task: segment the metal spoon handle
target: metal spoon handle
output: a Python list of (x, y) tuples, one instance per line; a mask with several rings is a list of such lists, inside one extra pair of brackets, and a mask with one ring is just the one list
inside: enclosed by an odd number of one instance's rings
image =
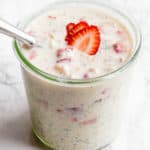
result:
[(31, 36), (22, 31), (18, 29), (14, 26), (0, 19), (0, 33), (2, 33), (6, 35), (14, 38), (27, 44), (31, 46), (32, 46), (36, 43), (35, 39)]

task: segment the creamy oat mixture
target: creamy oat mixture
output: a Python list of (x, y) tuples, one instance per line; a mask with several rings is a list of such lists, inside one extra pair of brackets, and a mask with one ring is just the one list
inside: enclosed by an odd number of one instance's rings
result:
[[(23, 68), (23, 72), (31, 114), (33, 130), (47, 145), (56, 149), (57, 150), (96, 150), (112, 142), (116, 136), (121, 124), (124, 119), (125, 106), (127, 101), (127, 94), (130, 77), (128, 71), (119, 73), (121, 74), (112, 78), (99, 81), (97, 84), (92, 83), (83, 85), (79, 84), (68, 84), (46, 80), (30, 72)], [(23, 52), (26, 58), (34, 65), (40, 69), (48, 73), (59, 77), (63, 77), (73, 79), (86, 79), (104, 75), (117, 69), (125, 63), (132, 54), (132, 41), (127, 29), (116, 19), (104, 12), (103, 13), (99, 7), (97, 9), (82, 7), (71, 7), (65, 6), (58, 9), (52, 9), (43, 15), (32, 21), (25, 30), (29, 34), (35, 37), (38, 42), (36, 46), (30, 48), (23, 44)]]
[[(117, 69), (123, 65), (127, 61), (130, 56), (132, 52), (132, 43), (131, 38), (127, 30), (121, 23), (105, 13), (95, 9), (90, 9), (88, 10), (84, 8), (78, 8), (78, 12), (75, 8), (67, 8), (60, 8), (58, 12), (57, 10), (52, 10), (32, 21), (27, 28), (26, 32), (36, 38), (39, 44), (31, 48), (27, 48), (24, 44), (23, 48), (23, 52), (27, 59), (34, 65), (44, 71), (50, 74), (57, 76), (69, 78), (74, 79), (82, 79), (91, 78), (103, 75), (111, 72)], [(87, 23), (89, 26), (93, 25), (97, 27), (99, 31), (100, 41), (99, 46), (97, 51), (94, 55), (90, 55), (87, 53), (80, 50), (74, 46), (70, 46), (65, 39), (67, 34), (66, 28), (69, 23), (79, 24), (82, 21)], [(93, 38), (91, 35), (91, 39)]]

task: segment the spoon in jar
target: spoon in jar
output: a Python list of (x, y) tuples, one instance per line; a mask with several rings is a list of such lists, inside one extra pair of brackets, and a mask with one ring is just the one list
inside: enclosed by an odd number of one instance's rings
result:
[(18, 29), (14, 26), (10, 24), (5, 21), (4, 22), (1, 18), (0, 21), (0, 33), (1, 33), (10, 37), (12, 37), (28, 45), (28, 46), (32, 46), (31, 47), (35, 45), (36, 43), (36, 42), (35, 38)]

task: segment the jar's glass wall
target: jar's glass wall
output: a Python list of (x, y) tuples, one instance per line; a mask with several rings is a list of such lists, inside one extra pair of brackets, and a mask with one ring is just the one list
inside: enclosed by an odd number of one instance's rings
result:
[[(15, 52), (18, 58), (22, 65), (22, 73), (24, 78), (24, 82), (29, 104), (31, 115), (33, 129), (37, 136), (47, 145), (58, 150), (95, 150), (100, 148), (112, 142), (117, 135), (119, 131), (120, 127), (124, 120), (126, 113), (128, 90), (131, 82), (134, 65), (131, 65), (135, 59), (140, 48), (141, 40), (140, 33), (134, 23), (122, 14), (110, 6), (103, 5), (99, 2), (93, 2), (88, 4), (97, 5), (100, 9), (104, 8), (113, 13), (127, 26), (133, 37), (134, 43), (134, 52), (132, 58), (122, 67), (112, 73), (97, 78), (86, 80), (75, 80), (63, 79), (49, 75), (43, 72), (28, 62), (22, 54), (20, 45), (18, 41), (15, 42)], [(22, 24), (18, 27), (24, 28), (31, 20), (30, 18), (26, 23)], [(77, 2), (86, 5), (81, 0)], [(49, 9), (53, 6), (50, 4)], [(73, 1), (67, 1), (70, 3)], [(35, 16), (37, 16), (41, 14), (41, 13)]]

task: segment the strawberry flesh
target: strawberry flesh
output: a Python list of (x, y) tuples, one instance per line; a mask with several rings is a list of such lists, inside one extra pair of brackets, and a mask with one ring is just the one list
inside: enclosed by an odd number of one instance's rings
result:
[(79, 22), (78, 24), (70, 23), (68, 24), (66, 28), (67, 30), (67, 35), (65, 39), (67, 42), (71, 37), (72, 36), (83, 29), (89, 26), (87, 22), (83, 21)]
[(85, 28), (76, 33), (70, 38), (69, 37), (68, 44), (68, 45), (76, 48), (81, 51), (85, 52), (90, 55), (95, 55), (97, 52), (99, 48), (101, 39), (100, 38), (100, 34), (99, 30), (97, 26), (93, 26), (93, 25), (89, 27), (87, 27)]
[(73, 29), (73, 28), (75, 25), (75, 23), (69, 23), (66, 28), (68, 33), (69, 32)]
[(77, 122), (79, 120), (75, 117), (73, 117), (72, 120), (72, 122)]
[(89, 26), (87, 22), (83, 21), (80, 22), (73, 27), (71, 31), (70, 29), (69, 35), (72, 36), (83, 29)]
[(126, 48), (124, 44), (120, 43), (115, 43), (113, 46), (114, 51), (117, 53), (122, 53), (126, 51)]
[(89, 26), (89, 24), (85, 21), (80, 21), (79, 23), (75, 24), (71, 22), (66, 26), (67, 34), (65, 38), (65, 40), (70, 47), (75, 48), (86, 53), (90, 55), (95, 55), (97, 52), (100, 46), (101, 41), (100, 32), (98, 27), (94, 25)]
[(65, 48), (60, 48), (62, 49), (58, 49), (57, 54), (56, 52), (57, 57), (61, 57), (66, 50)]

